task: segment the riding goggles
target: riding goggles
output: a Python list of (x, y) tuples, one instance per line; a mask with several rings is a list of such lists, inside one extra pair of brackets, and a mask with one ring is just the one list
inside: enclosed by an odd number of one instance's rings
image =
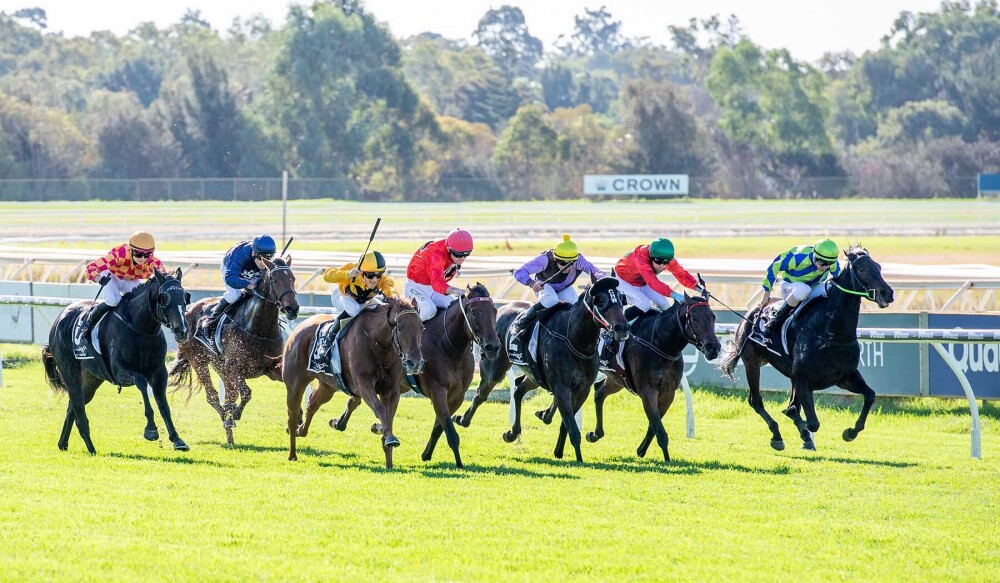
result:
[(651, 257), (651, 261), (654, 263), (662, 265), (670, 262), (670, 259), (657, 257)]
[(131, 255), (135, 258), (140, 259), (148, 258), (153, 255), (153, 251), (143, 251), (133, 250)]
[(453, 256), (457, 258), (468, 257), (472, 252), (471, 250), (467, 251), (457, 251), (449, 248), (449, 253)]
[(273, 253), (260, 253), (256, 255), (258, 256), (256, 257), (267, 260), (272, 260), (275, 254)]
[(383, 275), (382, 272), (367, 272), (367, 271), (360, 274), (366, 279), (375, 279), (379, 278)]

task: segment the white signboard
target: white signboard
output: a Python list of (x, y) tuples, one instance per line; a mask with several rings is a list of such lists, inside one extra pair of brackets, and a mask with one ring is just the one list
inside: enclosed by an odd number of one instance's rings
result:
[(675, 196), (688, 194), (688, 175), (585, 175), (583, 185), (585, 195), (660, 195)]

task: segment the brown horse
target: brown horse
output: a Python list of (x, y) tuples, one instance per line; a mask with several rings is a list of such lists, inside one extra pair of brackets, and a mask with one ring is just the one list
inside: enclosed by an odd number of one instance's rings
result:
[[(403, 374), (418, 374), (423, 364), (421, 349), (422, 322), (412, 303), (407, 299), (387, 298), (373, 309), (364, 309), (355, 319), (339, 343), (343, 381), (353, 393), (348, 405), (351, 412), (363, 398), (381, 422), (372, 427), (373, 432), (383, 434), (382, 444), (387, 468), (392, 468), (392, 449), (400, 445), (391, 428), (398, 404)], [(296, 436), (306, 437), (315, 412), (332, 398), (338, 383), (333, 377), (308, 371), (311, 347), (317, 327), (331, 319), (332, 315), (320, 314), (309, 318), (293, 330), (284, 347), (282, 375), (286, 388), (286, 401), (288, 410), (289, 460), (297, 460)], [(303, 421), (302, 401), (306, 386), (315, 378), (318, 386), (309, 396)]]
[[(281, 381), (281, 356), (284, 343), (281, 333), (279, 316), (282, 311), (290, 319), (296, 318), (299, 308), (295, 291), (295, 277), (291, 269), (291, 257), (265, 262), (266, 266), (259, 284), (237, 308), (235, 316), (219, 321), (222, 328), (220, 337), (221, 351), (217, 354), (194, 338), (197, 321), (219, 301), (217, 297), (205, 298), (190, 306), (185, 316), (190, 330), (186, 339), (178, 345), (178, 355), (169, 373), (172, 386), (186, 386), (194, 389), (191, 376), (193, 370), (209, 404), (218, 412), (223, 423), (228, 444), (234, 443), (232, 431), (251, 397), (251, 391), (245, 380), (265, 376), (276, 381)], [(225, 405), (221, 405), (218, 391), (214, 388), (209, 371), (210, 365), (218, 373), (225, 392)]]
[[(463, 468), (459, 450), (460, 439), (451, 416), (462, 404), (467, 390), (471, 384), (475, 366), (472, 348), (473, 341), (478, 344), (486, 358), (496, 358), (500, 348), (496, 327), (497, 310), (486, 287), (477, 282), (475, 286), (467, 287), (466, 293), (426, 323), (422, 338), (422, 350), (425, 360), (425, 368), (416, 378), (421, 391), (432, 403), (436, 416), (429, 440), (421, 457), (423, 461), (430, 461), (439, 438), (444, 433), (448, 443), (454, 454), (457, 468)], [(403, 392), (412, 389), (408, 381), (403, 380)]]
[[(715, 333), (716, 316), (709, 305), (707, 293), (703, 296), (685, 297), (684, 303), (676, 303), (664, 311), (646, 314), (632, 325), (629, 339), (625, 342), (622, 356), (629, 387), (642, 401), (647, 420), (647, 428), (645, 436), (637, 449), (637, 456), (644, 457), (654, 437), (662, 451), (665, 461), (669, 461), (668, 436), (662, 422), (662, 418), (671, 405), (683, 375), (683, 349), (689, 344), (696, 346), (710, 361), (718, 356), (721, 345)], [(596, 429), (585, 436), (592, 444), (604, 436), (603, 409), (604, 399), (626, 387), (626, 381), (616, 370), (605, 370), (606, 379), (596, 382), (594, 398), (597, 420)]]

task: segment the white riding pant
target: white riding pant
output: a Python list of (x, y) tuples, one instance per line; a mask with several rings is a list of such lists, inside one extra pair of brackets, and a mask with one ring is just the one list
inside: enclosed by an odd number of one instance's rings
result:
[(362, 306), (355, 298), (344, 294), (340, 291), (339, 287), (335, 287), (331, 292), (332, 303), (333, 307), (343, 312), (346, 311), (350, 317), (356, 316), (360, 313)]
[(787, 282), (783, 281), (780, 288), (781, 298), (793, 307), (798, 305), (803, 301), (809, 298), (827, 295), (826, 287), (822, 282), (813, 286), (800, 282)]
[[(223, 296), (224, 300), (231, 304), (235, 302), (242, 296), (243, 289), (233, 288), (224, 283), (225, 289), (226, 290)], [(223, 278), (223, 282), (225, 282), (227, 267), (225, 264), (221, 264), (220, 271)]]
[(665, 310), (671, 306), (671, 301), (648, 286), (637, 287), (615, 276), (619, 282), (618, 291), (626, 298), (629, 305), (636, 306), (644, 312), (649, 311), (654, 306), (661, 310)]
[(561, 302), (573, 304), (578, 300), (579, 295), (572, 286), (567, 287), (557, 291), (550, 284), (545, 284), (542, 290), (537, 293), (537, 300), (546, 308), (550, 308)]
[(403, 290), (403, 295), (413, 299), (416, 303), (422, 321), (427, 321), (435, 316), (438, 308), (446, 308), (453, 302), (455, 298), (449, 295), (439, 293), (432, 289), (431, 285), (420, 284), (407, 280)]
[(120, 303), (122, 295), (134, 289), (140, 285), (142, 281), (138, 279), (130, 280), (123, 279), (113, 274), (108, 274), (112, 277), (103, 290), (103, 294), (104, 302), (110, 306), (115, 306)]

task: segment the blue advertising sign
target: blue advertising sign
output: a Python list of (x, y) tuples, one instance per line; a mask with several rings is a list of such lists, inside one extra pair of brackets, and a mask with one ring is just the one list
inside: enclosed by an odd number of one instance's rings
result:
[[(977, 398), (984, 399), (1000, 399), (1000, 343), (954, 343), (942, 342), (942, 347), (959, 363), (959, 367), (966, 376)], [(929, 352), (929, 388), (931, 396), (954, 397), (964, 397), (963, 389), (955, 375), (935, 349), (931, 348)], [(952, 314), (928, 314), (928, 327), (947, 329), (1000, 329), (1000, 315), (970, 314), (966, 315)]]

